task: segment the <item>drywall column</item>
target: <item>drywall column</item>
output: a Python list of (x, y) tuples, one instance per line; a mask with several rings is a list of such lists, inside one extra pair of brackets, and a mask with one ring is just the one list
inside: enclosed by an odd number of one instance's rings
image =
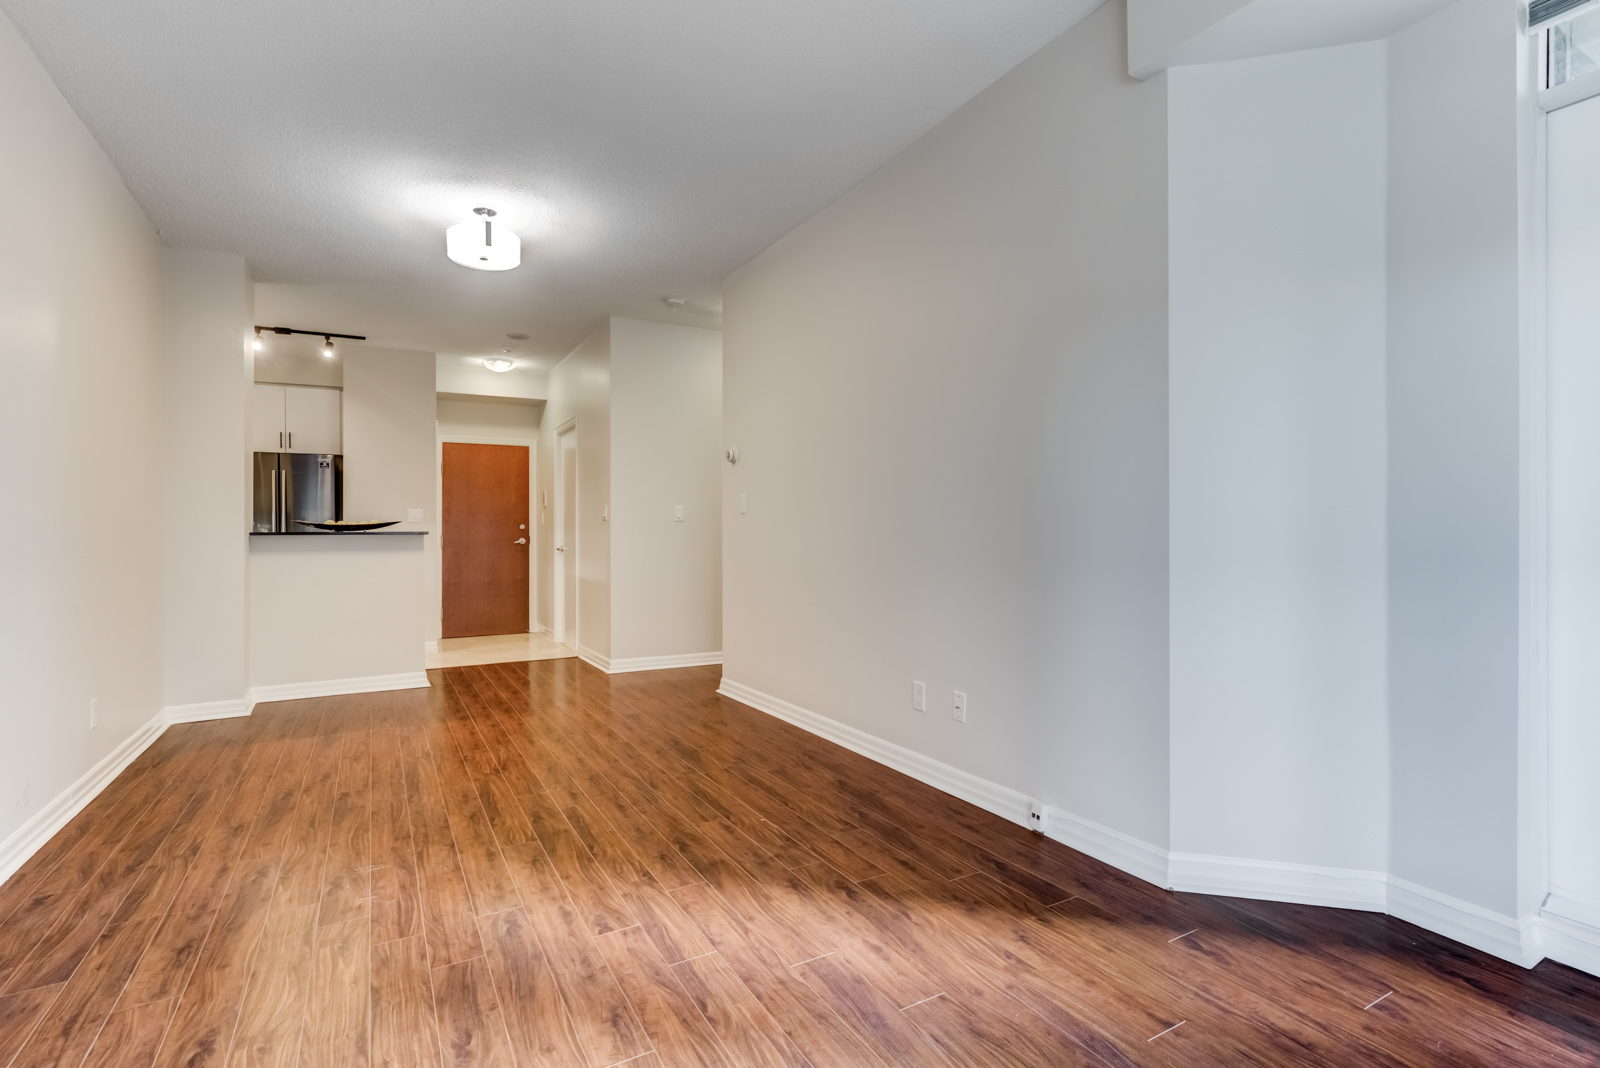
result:
[(1499, 0), (1463, 0), (1390, 39), (1389, 389), (1389, 483), (1391, 794), (1391, 911), (1505, 956), (1519, 955), (1519, 614), (1520, 368), (1518, 60), (1517, 6)]
[[(1154, 880), (1164, 880), (1168, 822), (1167, 639), (1167, 89), (1163, 78), (1138, 83), (1126, 74), (1125, 5), (1107, 3), (974, 99), (823, 212), (730, 277), (724, 286), (724, 439), (741, 457), (724, 476), (724, 648), (726, 681), (910, 750), (905, 764), (1021, 821), (1027, 796), (1062, 810), (1053, 833)], [(912, 710), (912, 680), (928, 683), (929, 711)], [(969, 695), (968, 722), (953, 720), (953, 691)]]
[(254, 287), (242, 256), (168, 248), (165, 252), (167, 353), (165, 701), (178, 718), (247, 712), (248, 660), (247, 612), (250, 487), (247, 424), (252, 367), (249, 346)]
[(400, 520), (391, 530), (428, 530), (424, 543), (424, 610), (418, 613), (418, 643), (437, 642), (440, 631), (440, 588), (439, 517), (436, 513), (436, 358), (434, 353), (351, 345), (343, 346), (343, 383), (344, 515), (349, 520)]
[(721, 662), (722, 351), (720, 331), (613, 317), (611, 327), (612, 670)]
[[(0, 388), (6, 411), (0, 422), (0, 499), (8, 510), (0, 529), (0, 672), (7, 686), (0, 717), (0, 876), (8, 876), (157, 733), (163, 700), (163, 533), (167, 521), (162, 430), (164, 401), (163, 270), (160, 240), (115, 170), (10, 21), (0, 13), (0, 140), (7, 152), (0, 178)], [(98, 723), (91, 728), (90, 701), (98, 700)]]
[(1171, 315), (1170, 402), (1172, 884), (1179, 889), (1372, 908), (1383, 907), (1388, 808), (1386, 685), (1385, 439), (1386, 57), (1380, 42), (1169, 70)]

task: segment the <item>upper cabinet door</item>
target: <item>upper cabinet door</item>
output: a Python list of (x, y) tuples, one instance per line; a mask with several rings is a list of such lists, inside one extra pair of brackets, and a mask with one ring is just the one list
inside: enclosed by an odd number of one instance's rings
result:
[(255, 384), (253, 388), (250, 430), (251, 452), (279, 452), (285, 449), (285, 387), (280, 385)]
[(341, 404), (342, 391), (335, 389), (289, 386), (285, 389), (285, 409), (286, 451), (301, 453), (315, 453), (342, 454)]

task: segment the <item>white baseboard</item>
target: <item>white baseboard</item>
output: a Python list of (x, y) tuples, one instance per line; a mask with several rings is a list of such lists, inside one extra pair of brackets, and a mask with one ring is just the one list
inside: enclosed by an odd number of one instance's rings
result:
[(424, 655), (435, 654), (439, 653), (439, 643), (436, 639), (424, 642)]
[(425, 672), (410, 672), (398, 674), (252, 687), (250, 691), (250, 702), (258, 703), (305, 699), (309, 698), (429, 687), (430, 683)]
[(578, 658), (605, 673), (611, 673), (611, 663), (610, 658), (596, 652), (578, 643), (574, 648)]
[(610, 659), (605, 670), (609, 673), (620, 673), (714, 665), (722, 664), (722, 651), (703, 653), (634, 658)]
[(1029, 799), (1023, 794), (767, 694), (724, 677), (717, 692), (831, 741), (1020, 825), (1027, 825)]
[(1116, 830), (1053, 807), (1046, 806), (1045, 834), (1051, 838), (1157, 886), (1169, 888), (1169, 855), (1164, 849)]
[(1556, 890), (1549, 896), (1540, 912), (1539, 929), (1540, 948), (1545, 955), (1559, 962), (1595, 975), (1600, 975), (1600, 905), (1576, 895)]
[(1513, 918), (1390, 875), (1387, 881), (1386, 912), (1390, 915), (1525, 967), (1531, 967), (1541, 959), (1539, 921), (1536, 917), (1520, 922)]
[(1378, 872), (1175, 852), (1168, 860), (1169, 887), (1178, 891), (1384, 912), (1387, 895), (1387, 875)]
[(210, 702), (173, 706), (169, 706), (162, 711), (165, 721), (170, 724), (213, 720), (249, 716), (254, 702), (248, 698), (226, 701)]
[(164, 712), (158, 714), (132, 734), (66, 790), (53, 799), (22, 826), (0, 843), (0, 882), (5, 881), (159, 737), (169, 723)]
[[(1541, 918), (1520, 921), (1379, 872), (1194, 854), (1170, 854), (1162, 848), (1062, 810), (1045, 807), (1047, 836), (1157, 886), (1186, 892), (1384, 912), (1506, 960), (1531, 968), (1546, 954), (1543, 947), (1560, 937), (1561, 956), (1552, 948), (1548, 955), (1600, 975), (1600, 927), (1559, 918), (1560, 928)], [(717, 692), (827, 739), (1011, 821), (1027, 826), (1028, 798), (1022, 794), (724, 677)]]

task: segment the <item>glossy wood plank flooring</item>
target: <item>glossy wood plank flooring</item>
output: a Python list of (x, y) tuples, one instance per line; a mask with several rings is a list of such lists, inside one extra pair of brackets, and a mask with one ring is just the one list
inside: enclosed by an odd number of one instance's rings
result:
[(435, 670), (433, 689), (262, 705), (250, 719), (175, 726), (0, 890), (0, 1063), (15, 1066), (404, 1066), (872, 1068), (876, 1066), (1583, 1065), (1600, 1063), (1600, 981), (1551, 963), (1527, 972), (1381, 915), (1166, 893), (715, 694), (718, 668), (607, 677), (573, 659)]

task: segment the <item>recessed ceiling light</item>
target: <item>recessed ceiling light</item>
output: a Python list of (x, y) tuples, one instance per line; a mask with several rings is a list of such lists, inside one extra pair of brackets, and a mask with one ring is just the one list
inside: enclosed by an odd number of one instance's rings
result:
[(529, 335), (525, 333), (510, 333), (505, 336), (509, 339), (520, 341), (527, 340), (529, 339)]
[(446, 232), (448, 257), (457, 264), (477, 270), (500, 271), (513, 269), (520, 265), (520, 239), (517, 234), (493, 222), (496, 211), (485, 206), (473, 209), (480, 218), (449, 227)]
[(486, 359), (481, 361), (483, 366), (487, 369), (494, 372), (503, 373), (512, 369), (515, 365), (514, 361), (507, 359)]

